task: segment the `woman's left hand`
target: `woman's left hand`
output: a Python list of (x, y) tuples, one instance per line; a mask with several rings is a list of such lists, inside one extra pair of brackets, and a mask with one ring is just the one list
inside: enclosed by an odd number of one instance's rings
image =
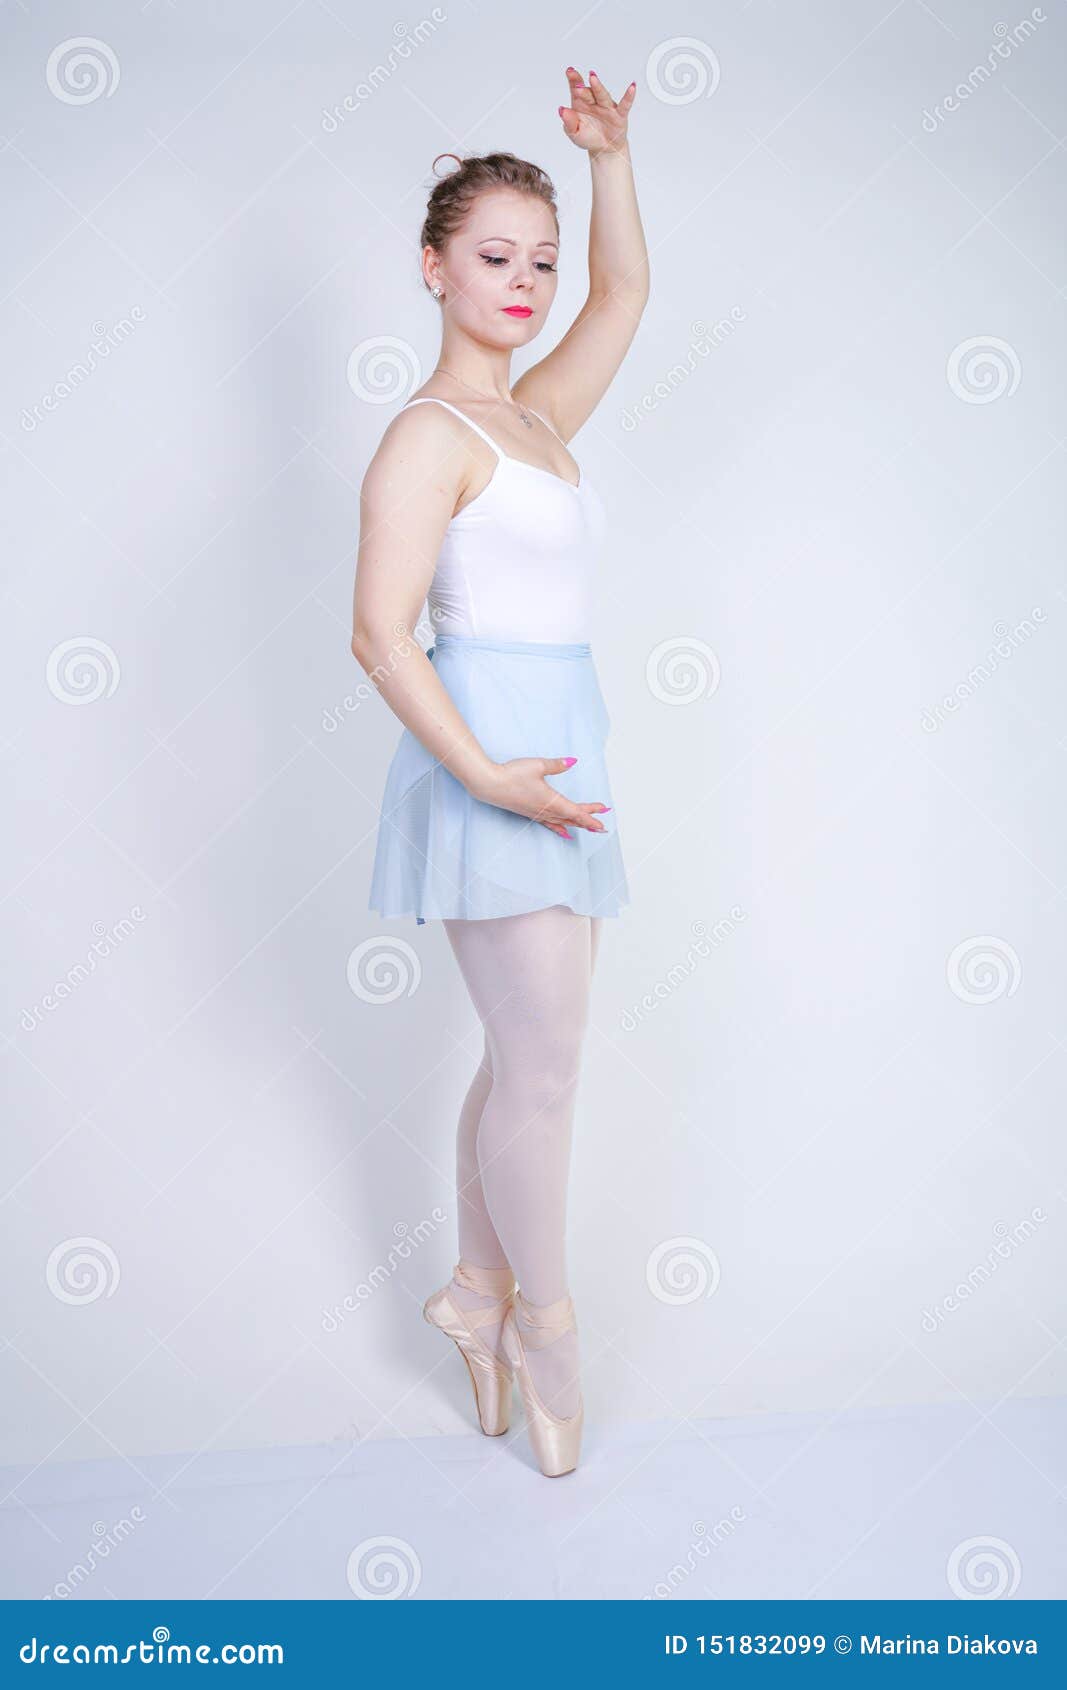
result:
[(589, 86), (583, 84), (581, 76), (571, 65), (566, 71), (572, 105), (559, 107), (559, 113), (567, 136), (578, 147), (592, 154), (610, 150), (621, 150), (626, 142), (628, 115), (636, 95), (636, 83), (632, 83), (618, 102), (614, 101), (595, 73), (591, 71)]

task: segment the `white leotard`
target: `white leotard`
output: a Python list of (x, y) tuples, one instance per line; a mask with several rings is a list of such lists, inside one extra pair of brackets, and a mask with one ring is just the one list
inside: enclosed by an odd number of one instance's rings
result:
[(444, 535), (428, 597), (432, 632), (491, 639), (571, 643), (592, 640), (597, 567), (606, 531), (606, 513), (602, 501), (583, 473), (577, 484), (504, 453), (486, 431), (456, 407), (431, 395), (407, 402), (442, 404), (476, 431), (495, 452), (498, 462), (489, 484), (452, 518)]

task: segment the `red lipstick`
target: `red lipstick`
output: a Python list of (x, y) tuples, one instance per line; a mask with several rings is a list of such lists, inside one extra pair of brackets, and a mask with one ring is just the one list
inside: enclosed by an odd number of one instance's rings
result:
[(533, 314), (531, 308), (523, 306), (503, 308), (508, 315), (525, 318)]

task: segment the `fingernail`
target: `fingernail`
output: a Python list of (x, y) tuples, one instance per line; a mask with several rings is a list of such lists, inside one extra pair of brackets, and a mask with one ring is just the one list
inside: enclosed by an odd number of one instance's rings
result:
[(573, 766), (577, 762), (577, 758), (571, 757), (564, 760), (567, 767)]
[(596, 78), (598, 74), (594, 71), (590, 71), (590, 78)]
[(564, 827), (562, 831), (562, 836), (569, 839), (574, 836)]
[(605, 813), (609, 811), (614, 807), (610, 806), (601, 806), (601, 812)]

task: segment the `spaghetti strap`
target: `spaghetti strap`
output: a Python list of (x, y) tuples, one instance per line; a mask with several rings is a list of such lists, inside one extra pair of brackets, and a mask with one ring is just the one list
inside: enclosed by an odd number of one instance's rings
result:
[(414, 404), (432, 402), (443, 406), (470, 426), (493, 450), (499, 459), (504, 459), (506, 455), (488, 433), (469, 417), (455, 406), (440, 398), (428, 395), (409, 400), (403, 410)]
[(539, 419), (560, 442), (566, 448), (567, 444), (556, 432), (541, 414), (534, 410), (533, 407), (527, 404), (523, 408), (531, 413)]

